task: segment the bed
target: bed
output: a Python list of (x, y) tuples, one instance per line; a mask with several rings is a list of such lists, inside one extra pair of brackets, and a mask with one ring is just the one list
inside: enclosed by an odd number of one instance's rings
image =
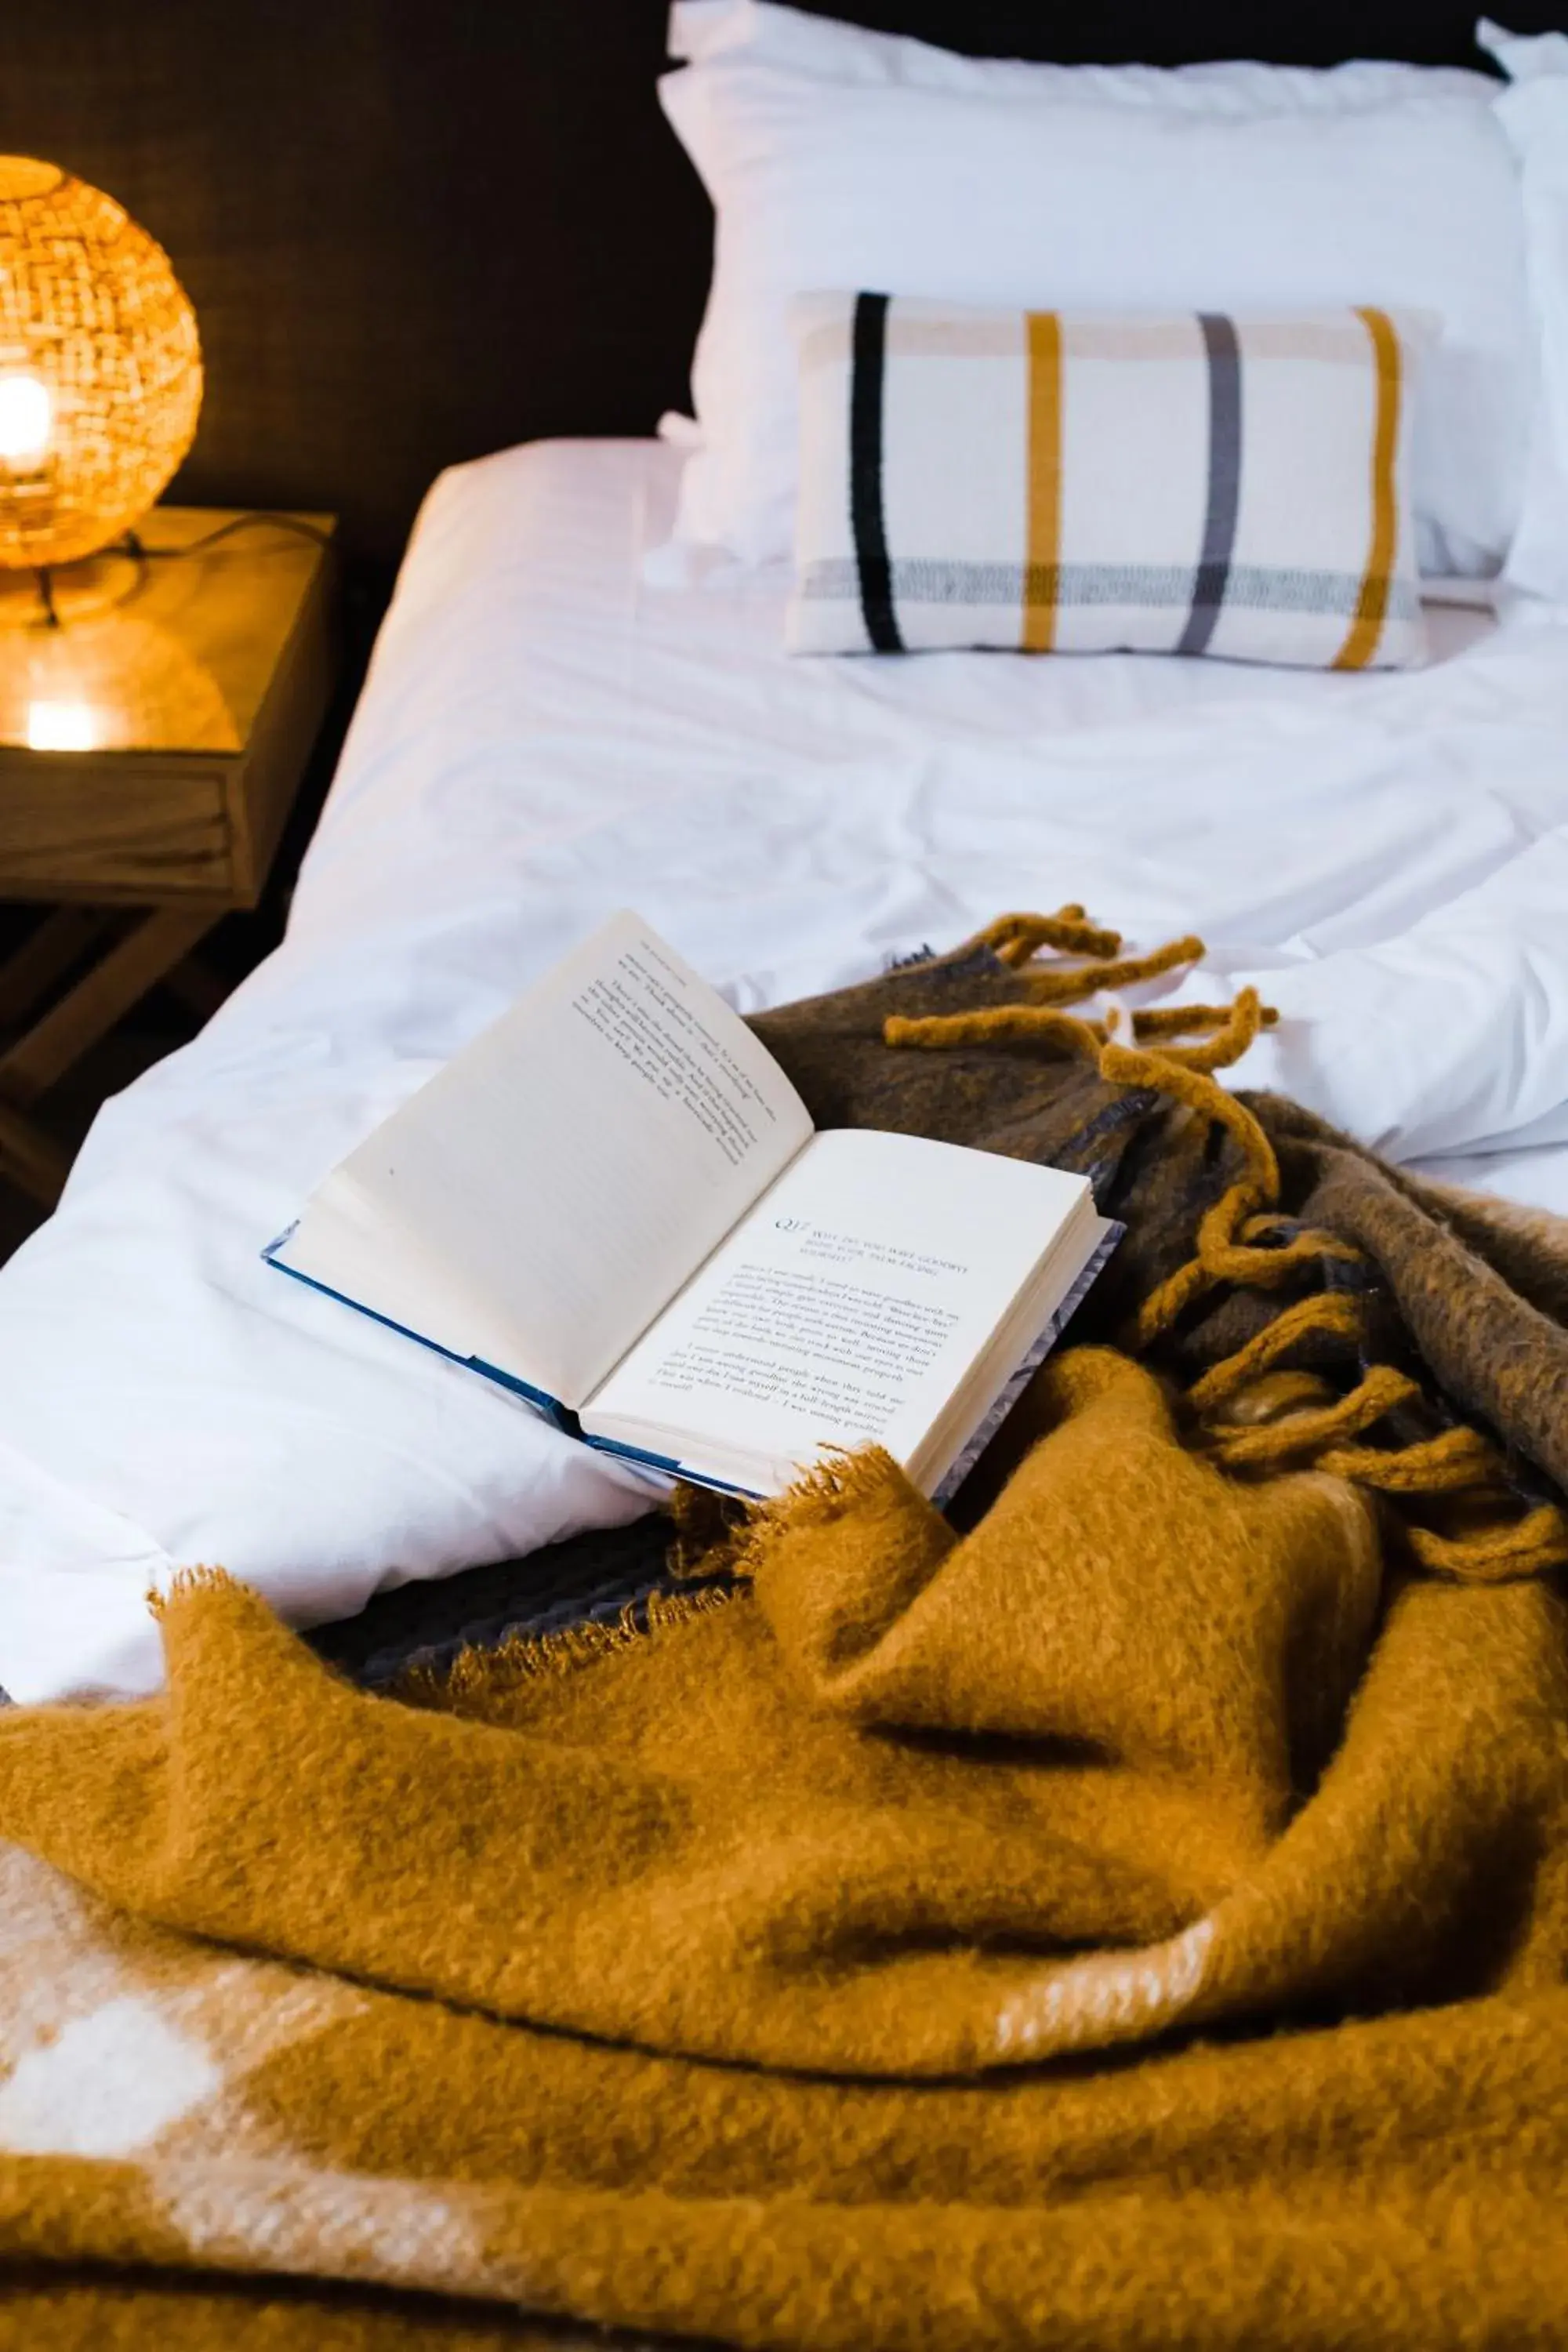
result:
[(668, 437), (536, 441), (443, 471), (423, 505), (322, 821), (301, 869), (286, 940), (194, 1042), (103, 1108), (55, 1216), (0, 1274), (0, 1682), (18, 1700), (150, 1687), (160, 1670), (144, 1595), (183, 1565), (221, 1561), (303, 1626), (350, 1616), (375, 1591), (506, 1559), (647, 1513), (647, 1485), (549, 1430), (503, 1393), (270, 1273), (260, 1255), (321, 1177), (369, 1129), (597, 920), (630, 903), (746, 1011), (856, 981), (924, 945), (949, 946), (1002, 909), (1080, 899), (1141, 946), (1195, 928), (1208, 952), (1172, 993), (1199, 1002), (1254, 982), (1282, 1016), (1231, 1076), (1289, 1094), (1397, 1160), (1535, 1208), (1568, 1210), (1568, 613), (1468, 583), (1428, 584), (1429, 666), (1371, 678), (1131, 656), (1040, 662), (966, 651), (903, 661), (792, 660), (781, 649), (785, 571), (695, 563), (669, 544), (686, 446)]
[(1285, 1017), (1236, 1077), (1282, 1087), (1398, 1158), (1525, 1202), (1568, 1210), (1568, 622), (1438, 606), (1434, 666), (1377, 682), (1125, 657), (1052, 665), (957, 654), (902, 664), (790, 663), (778, 648), (784, 581), (658, 585), (681, 453), (636, 442), (534, 444), (446, 474), (424, 509), (326, 812), (303, 866), (287, 940), (199, 1036), (103, 1109), (57, 1214), (0, 1276), (1, 1675), (18, 1698), (73, 1683), (133, 1687), (157, 1671), (144, 1591), (177, 1564), (223, 1559), (303, 1623), (346, 1615), (379, 1586), (500, 1558), (643, 1513), (647, 1491), (474, 1378), (276, 1277), (258, 1253), (345, 1150), (601, 916), (629, 900), (746, 1010), (859, 978), (925, 942), (950, 944), (1002, 908), (1082, 898), (1143, 940), (1194, 922), (1211, 944), (1192, 993), (1256, 977)]

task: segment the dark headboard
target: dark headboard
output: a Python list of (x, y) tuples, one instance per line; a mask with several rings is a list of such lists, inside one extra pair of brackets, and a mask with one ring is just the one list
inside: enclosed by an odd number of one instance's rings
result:
[[(195, 501), (319, 506), (344, 512), (352, 551), (383, 567), (395, 556), (420, 494), (442, 465), (532, 436), (649, 432), (662, 407), (680, 404), (709, 262), (709, 211), (654, 97), (667, 13), (661, 0), (138, 0), (8, 7), (0, 81), (0, 149), (46, 154), (110, 191), (166, 245), (197, 307), (209, 368), (200, 438), (175, 490)], [(1476, 0), (1285, 0), (1261, 8), (1233, 0), (849, 0), (830, 12), (993, 54), (1167, 62), (1242, 53), (1316, 64), (1369, 52), (1437, 63), (1468, 61)], [(1503, 14), (1521, 30), (1563, 20), (1563, 6), (1512, 1)]]

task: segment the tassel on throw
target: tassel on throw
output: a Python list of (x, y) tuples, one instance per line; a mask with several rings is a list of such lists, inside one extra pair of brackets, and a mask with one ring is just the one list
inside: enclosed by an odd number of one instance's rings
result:
[[(1363, 1252), (1326, 1232), (1296, 1232), (1278, 1242), (1280, 1178), (1277, 1157), (1258, 1120), (1213, 1074), (1236, 1063), (1278, 1015), (1246, 987), (1229, 1006), (1158, 1007), (1131, 1015), (1131, 1045), (1117, 1040), (1118, 1015), (1094, 1022), (1062, 1010), (1108, 989), (1133, 985), (1201, 959), (1204, 942), (1189, 935), (1142, 956), (1121, 957), (1121, 935), (1091, 924), (1076, 902), (1050, 915), (1003, 915), (936, 963), (954, 963), (987, 949), (1026, 985), (1028, 1002), (950, 1015), (889, 1019), (882, 1033), (889, 1046), (934, 1050), (1018, 1041), (1086, 1060), (1109, 1085), (1153, 1090), (1223, 1127), (1241, 1154), (1241, 1171), (1199, 1222), (1194, 1256), (1145, 1298), (1137, 1315), (1136, 1344), (1145, 1350), (1167, 1336), (1196, 1300), (1220, 1286), (1272, 1290), (1323, 1262), (1364, 1263)], [(1392, 1366), (1371, 1364), (1349, 1392), (1325, 1402), (1315, 1377), (1282, 1399), (1278, 1360), (1300, 1342), (1320, 1337), (1361, 1348), (1365, 1337), (1363, 1301), (1347, 1291), (1321, 1289), (1280, 1308), (1262, 1332), (1194, 1381), (1185, 1401), (1200, 1424), (1205, 1447), (1228, 1468), (1254, 1473), (1313, 1465), (1388, 1498), (1468, 1498), (1493, 1510), (1507, 1488), (1498, 1451), (1481, 1432), (1461, 1425), (1397, 1449), (1357, 1443), (1397, 1408), (1422, 1397), (1418, 1382)], [(1534, 1575), (1568, 1564), (1568, 1518), (1557, 1505), (1550, 1504), (1449, 1535), (1405, 1521), (1409, 1550), (1428, 1572), (1477, 1582)], [(1246, 1390), (1261, 1381), (1275, 1386), (1274, 1412), (1255, 1420), (1236, 1409)], [(1042, 948), (1081, 961), (1037, 964)]]

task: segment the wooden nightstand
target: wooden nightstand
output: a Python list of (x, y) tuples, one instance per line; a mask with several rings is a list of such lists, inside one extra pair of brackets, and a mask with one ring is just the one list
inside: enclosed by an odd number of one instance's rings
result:
[[(331, 550), (299, 531), (259, 520), (195, 552), (99, 559), (89, 591), (64, 603), (63, 626), (0, 625), (0, 898), (55, 902), (0, 971), (0, 1172), (51, 1204), (67, 1173), (67, 1157), (24, 1111), (161, 980), (205, 1017), (224, 992), (192, 951), (226, 913), (256, 906), (330, 697), (335, 664)], [(147, 550), (185, 549), (237, 518), (229, 510), (159, 508), (140, 530)], [(296, 518), (331, 539), (335, 519), (312, 513)], [(26, 614), (24, 583), (7, 590), (11, 612)]]

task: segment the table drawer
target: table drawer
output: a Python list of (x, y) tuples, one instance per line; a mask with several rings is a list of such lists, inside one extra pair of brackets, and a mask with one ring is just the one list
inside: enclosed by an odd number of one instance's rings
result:
[(28, 755), (11, 760), (0, 750), (0, 898), (169, 899), (186, 891), (207, 898), (226, 894), (233, 887), (232, 842), (223, 769), (149, 756)]

